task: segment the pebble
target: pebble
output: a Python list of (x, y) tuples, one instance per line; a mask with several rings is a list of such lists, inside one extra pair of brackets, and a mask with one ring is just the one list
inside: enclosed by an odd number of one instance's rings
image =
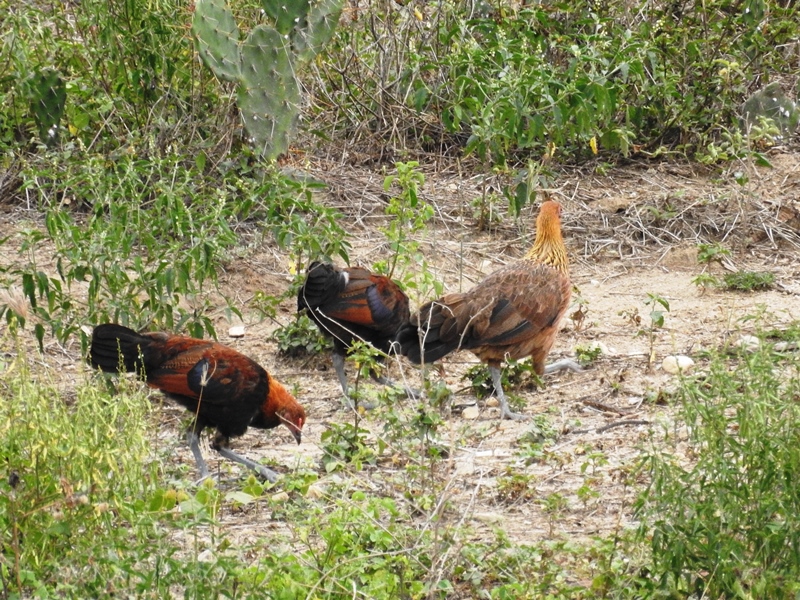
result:
[(245, 327), (242, 325), (238, 325), (236, 326), (232, 326), (229, 330), (229, 336), (233, 338), (239, 338), (244, 337), (245, 333)]
[(760, 344), (760, 340), (758, 337), (751, 335), (742, 335), (736, 343), (736, 345), (745, 350), (751, 352), (755, 351), (759, 348)]
[(316, 484), (311, 484), (308, 488), (305, 495), (309, 499), (320, 499), (325, 496), (325, 492), (324, 488), (320, 485)]
[(489, 512), (477, 512), (473, 515), (475, 519), (486, 523), (499, 523), (505, 520), (505, 516), (501, 514), (497, 513)]
[(282, 491), (271, 496), (270, 500), (275, 503), (281, 503), (288, 502), (290, 499), (289, 493)]
[(480, 411), (477, 406), (471, 406), (466, 408), (462, 412), (462, 416), (464, 419), (473, 420), (477, 419), (479, 417)]
[(664, 358), (662, 362), (662, 369), (666, 372), (672, 374), (686, 373), (690, 371), (695, 363), (691, 357), (683, 355), (671, 355)]

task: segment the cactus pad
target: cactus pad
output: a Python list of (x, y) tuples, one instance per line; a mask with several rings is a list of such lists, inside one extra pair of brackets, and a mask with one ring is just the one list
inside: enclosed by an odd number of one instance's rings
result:
[(39, 130), (39, 134), (42, 141), (50, 145), (58, 140), (58, 126), (64, 113), (66, 102), (66, 88), (65, 83), (59, 72), (49, 67), (33, 74), (26, 82), (26, 89), (30, 107)]
[(238, 102), (246, 128), (262, 155), (271, 158), (276, 157), (288, 149), (290, 136), (295, 132), (300, 105), (300, 90), (295, 76), (293, 63), (285, 37), (269, 26), (261, 25), (253, 30), (241, 49), (242, 61), (242, 81), (238, 90)]
[(239, 81), (240, 65), (240, 57), (238, 45), (240, 36), (238, 27), (224, 0), (197, 0), (195, 7), (195, 14), (193, 19), (192, 28), (198, 42), (199, 54), (207, 66), (221, 79), (234, 82)]
[(197, 0), (192, 27), (198, 43), (199, 53), (204, 62), (218, 77), (238, 84), (237, 100), (246, 129), (262, 155), (267, 158), (275, 158), (288, 149), (290, 136), (294, 134), (300, 109), (300, 90), (295, 70), (297, 62), (311, 60), (331, 38), (341, 14), (343, 0), (262, 0), (263, 9), (273, 25), (263, 24), (255, 27), (244, 42), (240, 44), (240, 33), (232, 13), (224, 0)]
[(341, 14), (343, 5), (343, 0), (315, 0), (306, 19), (306, 27), (296, 30), (293, 42), (300, 60), (310, 61), (317, 55), (333, 36)]

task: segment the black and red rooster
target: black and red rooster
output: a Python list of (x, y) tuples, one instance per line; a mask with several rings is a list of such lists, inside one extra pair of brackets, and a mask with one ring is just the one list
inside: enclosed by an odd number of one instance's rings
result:
[[(409, 300), (398, 284), (388, 277), (376, 274), (362, 267), (338, 268), (332, 264), (315, 261), (309, 265), (304, 282), (297, 295), (298, 311), (307, 310), (310, 317), (317, 325), (322, 333), (333, 340), (333, 365), (345, 396), (348, 396), (348, 383), (344, 368), (346, 354), (355, 341), (366, 341), (385, 354), (391, 351), (398, 330), (410, 320)], [(385, 385), (393, 385), (390, 380), (372, 373), (372, 378)]]
[(306, 417), (304, 409), (288, 391), (255, 361), (233, 349), (212, 341), (157, 332), (141, 333), (117, 324), (102, 324), (95, 327), (92, 336), (89, 359), (92, 365), (106, 372), (136, 372), (150, 387), (157, 388), (196, 416), (187, 432), (188, 441), (202, 478), (208, 476), (208, 468), (199, 448), (199, 433), (208, 426), (217, 429), (211, 446), (223, 456), (248, 467), (265, 479), (274, 482), (278, 474), (230, 450), (230, 438), (243, 435), (248, 427), (269, 429), (284, 425), (290, 430), (299, 444)]

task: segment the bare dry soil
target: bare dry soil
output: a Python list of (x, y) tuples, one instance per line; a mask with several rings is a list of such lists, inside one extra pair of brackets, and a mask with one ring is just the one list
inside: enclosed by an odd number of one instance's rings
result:
[[(676, 379), (661, 368), (663, 358), (674, 353), (698, 357), (701, 350), (735, 342), (753, 326), (743, 318), (762, 312), (775, 328), (800, 318), (797, 297), (800, 292), (800, 153), (774, 151), (771, 170), (740, 163), (723, 172), (701, 170), (698, 166), (635, 162), (603, 176), (579, 170), (561, 172), (554, 195), (564, 206), (564, 227), (576, 293), (551, 357), (575, 356), (576, 348), (599, 344), (604, 353), (583, 372), (548, 376), (545, 389), (518, 389), (528, 415), (545, 414), (559, 435), (543, 461), (526, 461), (517, 441), (531, 423), (499, 421), (497, 409), (481, 399), (477, 419), (444, 410), (445, 425), (438, 431), (439, 440), (451, 450), (439, 468), (452, 508), (450, 519), (469, 521), (477, 534), (501, 526), (512, 539), (522, 542), (563, 535), (579, 537), (608, 533), (631, 524), (636, 480), (631, 478), (638, 457), (654, 433), (672, 422), (674, 409), (659, 400)], [(245, 316), (246, 336), (235, 339), (226, 336), (231, 323), (218, 316), (220, 339), (255, 358), (283, 382), (294, 387), (309, 416), (303, 444), (297, 447), (287, 431), (252, 431), (234, 442), (234, 448), (254, 459), (271, 458), (283, 472), (301, 466), (319, 470), (322, 489), (329, 478), (320, 468), (321, 435), (330, 423), (354, 420), (345, 406), (328, 356), (288, 359), (278, 356), (271, 332), (294, 319), (294, 302), (283, 301), (276, 320), (264, 320), (248, 305), (257, 291), (282, 295), (290, 284), (288, 257), (267, 237), (250, 255), (232, 262), (221, 276), (222, 292), (236, 299)], [(535, 210), (527, 207), (518, 224), (508, 217), (491, 221), (488, 230), (478, 231), (474, 210), (486, 190), (496, 191), (496, 183), (437, 166), (427, 173), (421, 198), (435, 206), (434, 233), (419, 239), (434, 270), (450, 291), (466, 289), (497, 267), (522, 255), (530, 242)], [(387, 201), (380, 172), (337, 165), (317, 165), (316, 175), (330, 184), (330, 192), (320, 200), (341, 209), (352, 237), (351, 263), (370, 265), (388, 252), (378, 228), (385, 220), (383, 209)], [(692, 280), (703, 271), (719, 276), (734, 269), (774, 272), (777, 284), (769, 291), (747, 293), (698, 288)], [(183, 442), (184, 410), (164, 404), (157, 440), (172, 449), (172, 460), (187, 464), (193, 474), (193, 458)], [(88, 375), (76, 343), (63, 347), (51, 341), (42, 360), (59, 371), (66, 391)], [(468, 352), (445, 358), (440, 375), (455, 394), (454, 405), (475, 404), (475, 397), (461, 376), (477, 360)], [(528, 497), (508, 503), (500, 495), (497, 481), (510, 470), (532, 476)], [(37, 223), (37, 216), (20, 207), (7, 205), (0, 217), (5, 234)], [(698, 244), (717, 241), (733, 252), (722, 264), (698, 265)], [(221, 517), (232, 533), (252, 534), (255, 514), (230, 510)], [(655, 294), (670, 302), (663, 325), (650, 333), (648, 294)], [(377, 486), (403, 461), (386, 460), (357, 475)], [(392, 374), (419, 386), (420, 373), (406, 363), (392, 365)], [(565, 505), (556, 518), (544, 511), (542, 500), (555, 494), (564, 498)], [(375, 437), (382, 435), (381, 412), (365, 415), (362, 423)], [(219, 460), (205, 449), (223, 479), (239, 473), (239, 467)], [(18, 261), (14, 240), (0, 247), (0, 265)], [(491, 210), (504, 217), (505, 201), (495, 199)], [(597, 495), (578, 494), (586, 482)], [(53, 257), (40, 256), (43, 266)]]

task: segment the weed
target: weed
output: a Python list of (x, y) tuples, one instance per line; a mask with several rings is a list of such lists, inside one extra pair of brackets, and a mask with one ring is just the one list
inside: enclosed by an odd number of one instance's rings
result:
[[(504, 390), (512, 389), (542, 387), (542, 380), (535, 374), (531, 361), (526, 358), (521, 360), (508, 360), (501, 372), (501, 380)], [(478, 363), (469, 368), (462, 377), (462, 380), (469, 382), (474, 394), (480, 399), (486, 398), (494, 394), (494, 387), (488, 367), (482, 363)]]
[(652, 365), (655, 360), (655, 347), (656, 334), (659, 329), (663, 328), (665, 320), (665, 312), (669, 312), (670, 308), (669, 302), (664, 298), (657, 294), (648, 293), (644, 304), (651, 309), (649, 314), (650, 322), (647, 328), (639, 331), (636, 335), (647, 335), (649, 345), (648, 364)]
[(376, 454), (369, 446), (367, 442), (368, 431), (360, 426), (357, 419), (356, 424), (340, 423), (331, 423), (328, 428), (321, 435), (323, 454), (322, 464), (326, 472), (332, 472), (342, 468), (347, 464), (351, 465), (356, 470), (360, 470), (364, 463), (374, 463), (376, 459)]
[(709, 244), (698, 244), (697, 261), (699, 264), (706, 265), (715, 262), (721, 262), (726, 257), (730, 256), (730, 251), (717, 243), (713, 243)]
[(769, 272), (736, 271), (736, 272), (724, 274), (724, 283), (727, 289), (738, 291), (750, 291), (770, 289), (773, 286), (775, 279), (774, 273)]
[(488, 193), (484, 192), (469, 203), (472, 210), (472, 216), (477, 222), (477, 227), (478, 231), (489, 230), (501, 224), (503, 220), (503, 216), (498, 206), (499, 196), (495, 193)]
[(579, 288), (577, 286), (573, 286), (572, 295), (573, 293), (573, 304), (577, 305), (576, 310), (569, 314), (569, 318), (573, 322), (576, 332), (582, 331), (587, 316), (589, 312), (588, 302), (582, 295)]
[(785, 342), (795, 342), (800, 341), (800, 323), (795, 322), (788, 324), (785, 328), (777, 329), (769, 329), (764, 332), (764, 335), (768, 338), (774, 339)]
[(268, 294), (261, 290), (257, 290), (250, 302), (250, 306), (263, 317), (267, 317), (273, 319), (276, 317), (278, 308), (282, 298)]
[(559, 432), (547, 416), (543, 414), (533, 415), (524, 433), (517, 438), (518, 453), (527, 465), (537, 462), (541, 462), (547, 457), (547, 449), (558, 438)]
[(272, 336), (277, 345), (279, 353), (284, 356), (295, 357), (306, 355), (313, 356), (332, 349), (332, 343), (328, 338), (321, 334), (320, 330), (306, 314), (298, 314), (293, 322), (288, 323), (275, 329)]
[[(669, 434), (668, 448), (650, 450), (641, 464), (652, 480), (637, 505), (642, 522), (640, 533), (650, 541), (654, 561), (650, 570), (659, 589), (683, 595), (701, 594), (707, 597), (729, 597), (746, 593), (762, 597), (783, 596), (790, 588), (794, 594), (800, 566), (794, 542), (800, 530), (800, 496), (790, 474), (800, 467), (799, 411), (796, 400), (800, 391), (797, 356), (782, 357), (779, 363), (769, 348), (763, 346), (734, 360), (722, 354), (711, 356), (704, 379), (681, 378), (678, 393), (681, 419), (686, 423), (688, 437), (684, 440)], [(673, 445), (679, 442), (688, 444), (685, 454)]]
[(419, 188), (424, 184), (424, 175), (419, 171), (417, 162), (412, 161), (405, 163), (395, 163), (396, 174), (387, 175), (384, 179), (384, 190), (388, 192), (394, 187), (399, 188), (399, 193), (391, 198), (385, 210), (386, 215), (390, 218), (389, 224), (381, 229), (387, 240), (391, 255), (387, 258), (372, 265), (375, 271), (397, 279), (409, 290), (413, 290), (419, 300), (431, 294), (438, 296), (443, 292), (443, 284), (432, 274), (426, 257), (420, 250), (420, 243), (412, 237), (425, 230), (434, 213), (432, 206), (419, 198)]
[(568, 502), (567, 498), (558, 492), (554, 492), (541, 499), (540, 502), (542, 509), (548, 516), (550, 529), (551, 536), (556, 524), (556, 523), (568, 506)]
[(386, 355), (367, 342), (357, 341), (352, 344), (348, 350), (348, 359), (355, 364), (356, 372), (356, 378), (355, 387), (357, 391), (362, 380), (369, 380), (372, 376), (381, 377), (385, 367), (385, 363)]
[(508, 467), (504, 475), (497, 478), (497, 498), (501, 503), (509, 505), (524, 501), (534, 500), (538, 495), (538, 491), (535, 486), (536, 477), (532, 475), (514, 471), (511, 467)]
[(717, 277), (708, 273), (702, 273), (692, 278), (691, 282), (698, 287), (701, 293), (703, 293), (711, 288), (719, 287), (721, 283), (720, 279)]
[(599, 359), (603, 352), (603, 347), (596, 343), (584, 346), (582, 345), (575, 346), (575, 352), (579, 363), (584, 366), (590, 365)]

